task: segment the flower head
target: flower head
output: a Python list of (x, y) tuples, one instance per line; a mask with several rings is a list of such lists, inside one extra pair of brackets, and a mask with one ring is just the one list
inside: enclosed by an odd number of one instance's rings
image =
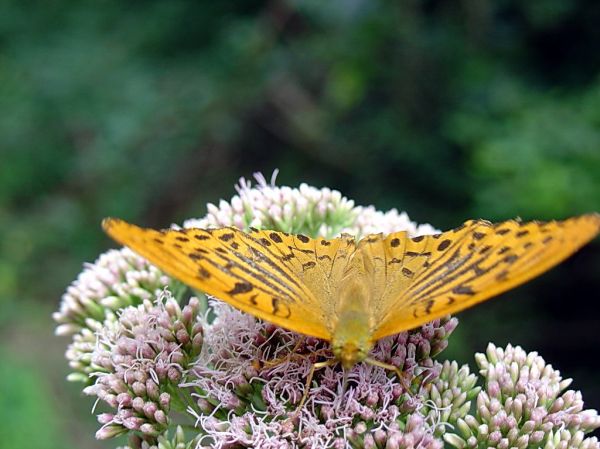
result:
[(208, 213), (203, 219), (191, 219), (184, 222), (184, 227), (212, 227), (235, 226), (241, 229), (246, 229), (251, 226), (257, 228), (278, 230), (293, 233), (302, 233), (313, 236), (334, 237), (342, 233), (348, 233), (359, 237), (369, 233), (388, 233), (406, 230), (412, 236), (439, 232), (430, 225), (418, 225), (410, 220), (406, 212), (399, 213), (394, 209), (384, 213), (375, 210), (374, 206), (362, 207), (355, 207), (353, 201), (346, 198), (338, 191), (327, 188), (318, 189), (303, 183), (297, 188), (275, 186), (275, 171), (269, 184), (262, 174), (255, 174), (257, 185), (253, 187), (250, 181), (241, 178), (236, 188), (238, 193), (229, 202), (221, 200), (218, 206), (208, 203)]
[[(421, 404), (404, 390), (402, 381), (392, 372), (362, 362), (346, 372), (336, 365), (317, 370), (307, 393), (306, 380), (315, 362), (333, 359), (328, 342), (301, 336), (256, 319), (216, 300), (211, 306), (216, 318), (207, 325), (204, 351), (191, 373), (196, 378), (184, 386), (203, 392), (198, 397), (198, 423), (208, 433), (202, 440), (217, 448), (238, 445), (245, 447), (327, 447), (356, 447), (389, 441), (389, 447), (403, 447), (403, 441), (423, 441), (423, 447), (442, 447), (419, 410)], [(456, 319), (445, 318), (431, 322), (418, 329), (380, 340), (372, 351), (372, 357), (400, 368), (406, 376), (404, 380), (418, 389), (436, 378), (441, 368), (431, 357), (446, 346), (440, 342), (445, 341), (456, 325)], [(295, 413), (306, 393), (306, 405)], [(406, 427), (408, 421), (414, 425)]]
[(105, 322), (116, 321), (116, 312), (125, 307), (139, 304), (146, 300), (151, 299), (169, 283), (170, 279), (154, 266), (127, 248), (119, 250), (110, 250), (103, 254), (93, 263), (85, 265), (85, 269), (63, 294), (59, 310), (53, 314), (54, 320), (59, 324), (54, 332), (58, 335), (71, 336), (73, 339), (66, 352), (66, 357), (73, 371), (67, 379), (89, 383), (89, 375), (98, 368), (93, 364), (91, 353), (96, 345), (96, 333), (105, 327)]
[(144, 300), (153, 298), (155, 294), (169, 284), (170, 279), (151, 264), (127, 248), (119, 250), (110, 250), (103, 254), (93, 263), (85, 265), (85, 269), (67, 289), (62, 298), (59, 311), (53, 314), (54, 320), (59, 324), (55, 331), (57, 335), (73, 335), (86, 328), (94, 331), (103, 323), (107, 316), (127, 306), (140, 304)]
[[(532, 445), (539, 447), (597, 447), (597, 442), (581, 437), (586, 433), (600, 427), (600, 418), (595, 410), (585, 410), (580, 391), (566, 390), (572, 379), (563, 379), (559, 372), (546, 363), (536, 352), (528, 353), (518, 346), (509, 345), (505, 348), (499, 348), (490, 343), (485, 354), (476, 354), (476, 361), (485, 380), (485, 388), (477, 395), (475, 412), (457, 420), (458, 433), (448, 433), (443, 436), (447, 442), (457, 447), (512, 447), (525, 448)], [(566, 442), (572, 439), (579, 441), (576, 446)]]
[(116, 411), (99, 415), (99, 420), (104, 426), (95, 434), (100, 440), (130, 431), (135, 431), (147, 436), (155, 437), (167, 429), (169, 422), (168, 414), (173, 400), (171, 387), (178, 385), (191, 362), (195, 360), (200, 352), (203, 338), (202, 325), (198, 320), (199, 302), (195, 297), (182, 309), (169, 292), (165, 291), (154, 304), (147, 300), (138, 306), (124, 308), (118, 319), (102, 329), (92, 356), (93, 363), (102, 369), (95, 374), (96, 382), (83, 390), (86, 394), (96, 396)]

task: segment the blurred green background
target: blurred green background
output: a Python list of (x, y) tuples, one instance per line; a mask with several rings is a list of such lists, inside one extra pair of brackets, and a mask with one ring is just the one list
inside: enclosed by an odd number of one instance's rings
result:
[[(100, 219), (110, 214), (153, 226), (165, 226), (188, 217), (204, 215), (206, 202), (231, 197), (238, 177), (280, 168), (278, 183), (296, 186), (301, 182), (335, 188), (361, 204), (407, 211), (412, 219), (446, 229), (472, 217), (550, 219), (600, 209), (600, 3), (595, 0), (473, 0), (451, 1), (304, 0), (240, 1), (32, 1), (0, 0), (0, 446), (8, 448), (111, 448), (115, 444), (95, 442), (91, 400), (63, 379), (68, 370), (62, 354), (68, 341), (54, 337), (50, 313), (57, 308), (61, 294), (87, 262), (112, 245), (99, 229)], [(566, 263), (524, 287), (460, 315), (461, 323), (446, 354), (466, 363), (491, 340), (500, 345), (512, 342), (537, 351), (575, 381), (589, 407), (600, 408), (600, 362), (599, 335), (600, 241), (596, 241)]]

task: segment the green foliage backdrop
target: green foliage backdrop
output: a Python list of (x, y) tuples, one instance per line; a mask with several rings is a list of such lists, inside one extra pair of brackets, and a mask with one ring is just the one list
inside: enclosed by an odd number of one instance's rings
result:
[[(189, 1), (4, 1), (0, 1), (0, 284), (0, 325), (3, 387), (10, 383), (14, 399), (2, 394), (0, 435), (14, 447), (112, 447), (92, 442), (93, 422), (80, 417), (87, 405), (62, 383), (61, 342), (51, 340), (50, 312), (56, 308), (62, 291), (77, 275), (83, 261), (91, 261), (110, 244), (99, 229), (100, 218), (111, 214), (156, 227), (205, 213), (205, 202), (231, 196), (236, 178), (280, 168), (279, 183), (294, 185), (304, 182), (336, 188), (359, 203), (406, 210), (413, 219), (446, 229), (470, 217), (548, 219), (600, 209), (600, 4), (593, 0), (542, 0), (530, 3), (513, 0), (418, 1), (353, 0)], [(600, 386), (595, 372), (600, 366), (596, 332), (599, 308), (595, 303), (600, 275), (600, 245), (596, 242), (561, 268), (495, 302), (464, 314), (452, 349), (465, 361), (488, 340), (518, 343), (537, 350), (575, 379), (591, 406), (600, 407)], [(46, 439), (27, 445), (19, 439), (41, 423), (47, 426)]]

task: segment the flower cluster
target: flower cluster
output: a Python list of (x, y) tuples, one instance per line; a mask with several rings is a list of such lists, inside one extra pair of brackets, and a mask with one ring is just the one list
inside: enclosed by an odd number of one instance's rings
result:
[(92, 353), (96, 344), (96, 333), (102, 330), (106, 322), (115, 321), (117, 312), (125, 307), (139, 304), (146, 300), (150, 300), (170, 282), (169, 278), (148, 262), (127, 248), (119, 250), (110, 250), (100, 256), (94, 263), (86, 264), (84, 269), (63, 295), (59, 310), (52, 315), (58, 324), (55, 334), (72, 337), (72, 342), (67, 348), (66, 357), (73, 372), (69, 376), (69, 380), (90, 383), (90, 374), (98, 368), (92, 363)]
[[(402, 384), (412, 384), (416, 392), (437, 376), (441, 367), (431, 358), (444, 348), (448, 337), (457, 325), (455, 318), (436, 320), (417, 329), (380, 340), (372, 351), (372, 356), (378, 360), (401, 368), (405, 379), (398, 379), (393, 371), (366, 364), (359, 364), (346, 373), (338, 366), (327, 367), (316, 371), (308, 391), (305, 383), (314, 363), (333, 359), (328, 344), (320, 340), (307, 338), (256, 319), (216, 300), (211, 306), (216, 318), (206, 328), (205, 349), (192, 372), (196, 379), (184, 385), (202, 392), (197, 399), (202, 413), (196, 418), (207, 435), (200, 441), (208, 447), (223, 448), (242, 443), (245, 447), (326, 447), (330, 444), (342, 448), (369, 446), (370, 441), (389, 448), (403, 447), (403, 441), (423, 441), (423, 447), (439, 447), (440, 441), (432, 437), (428, 425), (415, 426), (425, 420), (418, 412), (419, 404), (412, 392), (406, 392)], [(297, 409), (306, 393), (306, 404), (301, 410)]]
[[(452, 361), (437, 361), (458, 321), (447, 317), (378, 341), (369, 356), (382, 364), (361, 363), (346, 371), (335, 363), (328, 343), (315, 338), (305, 337), (262, 321), (213, 299), (208, 305), (197, 299), (169, 293), (179, 284), (127, 249), (109, 251), (87, 266), (63, 296), (59, 312), (54, 313), (58, 334), (73, 338), (66, 354), (73, 372), (68, 379), (86, 381), (85, 393), (97, 398), (106, 411), (97, 416), (102, 426), (95, 436), (101, 440), (126, 433), (129, 437), (128, 449), (277, 448), (395, 449), (400, 448), (439, 449), (447, 445), (458, 448), (527, 447), (600, 449), (598, 441), (585, 435), (600, 426), (600, 419), (594, 410), (584, 410), (581, 393), (566, 389), (570, 383), (537, 355), (509, 345), (505, 350), (491, 345), (485, 354), (476, 354), (480, 377)], [(344, 232), (359, 236), (371, 233), (406, 231), (412, 236), (439, 232), (429, 225), (417, 225), (402, 211), (379, 212), (372, 207), (359, 207), (336, 191), (302, 185), (298, 188), (278, 187), (258, 174), (256, 187), (242, 179), (232, 200), (209, 206), (206, 217), (185, 222), (184, 227), (250, 226), (331, 238)], [(181, 426), (193, 427), (186, 437)], [(380, 365), (398, 367), (396, 372)], [(314, 370), (314, 363), (324, 367)]]
[(472, 401), (482, 388), (477, 385), (478, 377), (471, 373), (467, 364), (459, 367), (457, 362), (444, 361), (438, 376), (431, 381), (422, 391), (421, 400), (423, 404), (422, 413), (426, 414), (433, 427), (435, 435), (441, 436), (460, 419), (465, 417), (470, 412)]
[(171, 392), (181, 381), (189, 366), (200, 354), (203, 338), (202, 325), (198, 319), (200, 306), (198, 299), (194, 298), (182, 309), (174, 298), (166, 291), (154, 304), (147, 300), (138, 306), (131, 306), (122, 310), (118, 319), (105, 327), (98, 334), (98, 344), (93, 353), (93, 363), (102, 370), (93, 374), (98, 378), (94, 384), (83, 389), (85, 394), (96, 396), (117, 411), (99, 415), (99, 421), (103, 425), (96, 435), (97, 439), (105, 439), (130, 431), (136, 431), (144, 436), (155, 437), (165, 431), (170, 423), (168, 415), (173, 401), (182, 401)]
[(303, 183), (297, 188), (275, 186), (275, 171), (269, 184), (261, 174), (254, 174), (257, 184), (254, 188), (249, 181), (242, 178), (236, 188), (238, 193), (228, 202), (222, 199), (218, 206), (208, 203), (208, 214), (204, 218), (186, 220), (184, 227), (197, 227), (201, 228), (229, 226), (235, 226), (241, 229), (246, 229), (250, 226), (265, 229), (273, 229), (293, 233), (301, 233), (312, 236), (334, 237), (342, 233), (360, 236), (370, 233), (388, 233), (400, 231), (406, 231), (412, 236), (430, 234), (440, 232), (428, 224), (418, 225), (410, 220), (407, 214), (393, 209), (385, 213), (378, 211), (372, 206), (365, 207), (359, 206), (355, 207), (353, 201), (346, 198), (338, 191), (327, 188), (318, 189)]
[(485, 381), (485, 388), (477, 395), (475, 412), (456, 420), (457, 433), (446, 433), (443, 438), (450, 444), (460, 449), (490, 447), (505, 448), (514, 447), (524, 449), (528, 447), (585, 448), (599, 448), (596, 438), (583, 439), (584, 434), (600, 427), (600, 418), (595, 410), (584, 410), (581, 393), (571, 390), (564, 391), (571, 384), (571, 379), (562, 379), (559, 372), (546, 363), (536, 352), (527, 353), (522, 348), (509, 345), (504, 349), (490, 344), (485, 354), (476, 354), (476, 360)]
[(56, 330), (56, 335), (72, 335), (86, 328), (96, 330), (99, 324), (103, 323), (107, 316), (127, 306), (140, 304), (144, 300), (150, 299), (159, 291), (169, 283), (169, 278), (163, 274), (155, 267), (127, 248), (119, 250), (110, 250), (103, 254), (93, 264), (86, 264), (85, 268), (75, 281), (68, 287), (62, 298), (59, 311), (53, 314), (53, 318), (59, 325)]

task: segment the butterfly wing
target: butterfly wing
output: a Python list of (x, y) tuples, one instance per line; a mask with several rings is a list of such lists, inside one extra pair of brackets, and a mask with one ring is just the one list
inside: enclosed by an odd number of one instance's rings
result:
[(340, 282), (347, 273), (348, 266), (356, 247), (354, 236), (344, 235), (338, 238), (330, 239), (317, 238), (313, 239), (303, 235), (293, 235), (280, 232), (259, 230), (251, 232), (249, 235), (259, 240), (262, 244), (267, 245), (270, 251), (297, 276), (319, 301), (318, 307), (324, 312), (330, 325), (335, 317), (335, 306), (339, 293)]
[(539, 275), (568, 257), (596, 236), (600, 230), (600, 214), (589, 214), (561, 221), (539, 222), (521, 222), (512, 220), (494, 224), (481, 220), (468, 221), (458, 228), (440, 234), (410, 238), (404, 233), (390, 234), (383, 242), (383, 251), (386, 256), (386, 286), (373, 309), (377, 326), (373, 331), (373, 338), (377, 339), (412, 328), (448, 314), (457, 312), (501, 293)]
[(332, 249), (343, 241), (331, 241), (327, 246), (305, 236), (291, 236), (282, 232), (253, 230), (249, 233), (230, 227), (209, 230), (199, 229), (157, 230), (141, 228), (117, 219), (108, 218), (103, 221), (103, 228), (113, 239), (130, 248), (173, 277), (194, 288), (216, 297), (248, 313), (288, 329), (319, 338), (331, 339), (329, 320), (318, 290), (324, 284), (327, 289), (329, 284), (319, 278), (325, 269), (316, 262), (328, 258), (335, 262), (336, 252)]

